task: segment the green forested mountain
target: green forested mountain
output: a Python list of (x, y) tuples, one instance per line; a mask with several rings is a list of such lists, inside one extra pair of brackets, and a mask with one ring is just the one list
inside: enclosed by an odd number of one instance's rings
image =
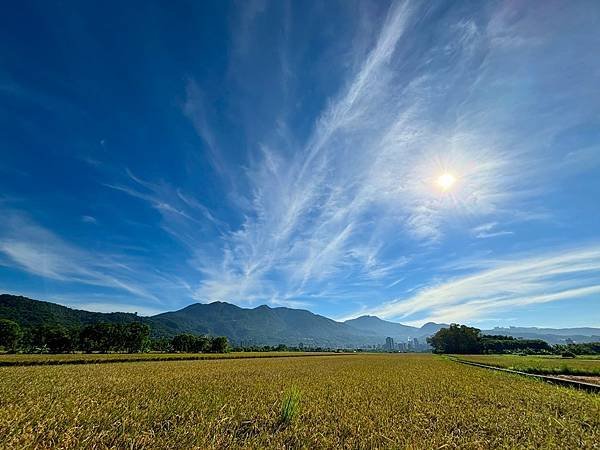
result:
[(12, 320), (18, 323), (23, 327), (27, 327), (41, 325), (62, 325), (68, 327), (74, 327), (98, 322), (121, 323), (128, 323), (141, 320), (135, 314), (118, 312), (112, 313), (103, 313), (72, 309), (61, 305), (44, 301), (33, 300), (26, 297), (6, 294), (0, 294), (0, 318)]
[(25, 297), (2, 294), (0, 298), (0, 318), (13, 320), (23, 327), (29, 327), (41, 325), (62, 325), (68, 327), (76, 327), (97, 322), (122, 323), (140, 321), (149, 324), (153, 336), (170, 336), (185, 332), (228, 337), (233, 343), (244, 343), (260, 345), (273, 345), (282, 344), (295, 345), (302, 343), (307, 345), (326, 346), (360, 345), (364, 343), (380, 343), (381, 338), (373, 333), (360, 332), (344, 324), (312, 313), (308, 311), (285, 308), (272, 308), (263, 305), (253, 309), (242, 308), (223, 302), (216, 302), (208, 304), (194, 304), (180, 310), (147, 317), (139, 316), (129, 313), (100, 313), (73, 309), (49, 302), (34, 300)]
[[(350, 346), (382, 344), (388, 335), (398, 341), (416, 337), (420, 339), (433, 334), (446, 325), (429, 323), (420, 328), (408, 326), (383, 320), (373, 316), (364, 316), (344, 322), (340, 322), (303, 310), (279, 307), (274, 309), (264, 305), (256, 308), (242, 308), (228, 303), (220, 302), (205, 304), (193, 304), (180, 310), (148, 317), (127, 313), (100, 313), (73, 309), (53, 303), (29, 299), (25, 297), (3, 294), (0, 298), (0, 318), (13, 320), (23, 327), (42, 325), (62, 325), (68, 327), (76, 327), (99, 322), (118, 323), (143, 322), (150, 326), (152, 335), (169, 337), (181, 333), (207, 334), (215, 336), (227, 336), (230, 342), (258, 345), (276, 345), (280, 344), (318, 346)], [(513, 330), (516, 338), (526, 329), (529, 338), (537, 331), (542, 332), (543, 336), (535, 335), (552, 343), (564, 342), (570, 333), (564, 330), (527, 328)], [(600, 335), (600, 329), (575, 329), (573, 339), (578, 342), (586, 342), (594, 339), (590, 335)], [(483, 330), (486, 334), (501, 334), (496, 328), (493, 333)], [(590, 337), (580, 335), (585, 330)]]
[(344, 324), (307, 311), (287, 308), (271, 308), (265, 305), (252, 309), (241, 308), (225, 302), (216, 302), (208, 304), (193, 304), (181, 310), (157, 315), (148, 319), (152, 327), (161, 333), (184, 332), (202, 333), (227, 336), (231, 341), (273, 345), (281, 343), (292, 345), (303, 343), (309, 345), (331, 346), (344, 345), (359, 345), (366, 342), (378, 343), (382, 340), (372, 333), (357, 331)]

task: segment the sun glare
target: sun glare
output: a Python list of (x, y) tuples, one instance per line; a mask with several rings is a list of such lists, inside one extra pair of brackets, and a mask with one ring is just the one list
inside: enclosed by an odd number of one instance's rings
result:
[(440, 176), (439, 176), (437, 180), (437, 184), (440, 186), (443, 191), (446, 191), (452, 188), (456, 181), (456, 178), (451, 174), (449, 173), (445, 173)]

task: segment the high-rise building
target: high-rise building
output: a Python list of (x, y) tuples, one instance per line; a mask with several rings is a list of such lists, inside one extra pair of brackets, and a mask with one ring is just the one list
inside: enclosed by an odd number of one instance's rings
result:
[(385, 349), (388, 351), (393, 351), (394, 349), (394, 342), (393, 338), (389, 337), (386, 337)]

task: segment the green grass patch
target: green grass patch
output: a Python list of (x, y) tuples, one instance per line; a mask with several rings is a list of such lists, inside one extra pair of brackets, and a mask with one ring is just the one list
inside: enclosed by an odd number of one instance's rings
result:
[(456, 355), (456, 358), (467, 361), (534, 374), (551, 375), (570, 375), (593, 376), (600, 376), (600, 359), (588, 358), (583, 357), (575, 358), (569, 358), (542, 356), (495, 355)]
[(301, 396), (300, 392), (297, 387), (293, 386), (291, 388), (285, 391), (282, 403), (279, 422), (283, 425), (286, 425), (292, 422), (298, 415), (300, 411), (300, 400)]

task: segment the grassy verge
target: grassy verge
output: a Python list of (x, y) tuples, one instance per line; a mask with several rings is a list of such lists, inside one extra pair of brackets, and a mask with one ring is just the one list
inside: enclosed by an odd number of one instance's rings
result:
[(456, 358), (477, 363), (529, 373), (544, 375), (569, 375), (592, 376), (600, 376), (600, 360), (591, 358), (581, 358), (567, 359), (559, 357), (535, 356), (501, 355), (455, 355)]

